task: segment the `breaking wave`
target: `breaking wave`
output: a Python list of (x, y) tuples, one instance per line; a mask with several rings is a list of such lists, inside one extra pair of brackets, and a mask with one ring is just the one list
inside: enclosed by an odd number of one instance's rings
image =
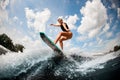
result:
[[(86, 56), (80, 55), (81, 53), (72, 54), (71, 55), (67, 55), (67, 58), (58, 58), (53, 54), (55, 54), (52, 50), (46, 49), (43, 49), (39, 50), (34, 50), (30, 51), (28, 50), (23, 53), (8, 52), (6, 55), (1, 55), (0, 58), (0, 78), (1, 80), (5, 79), (12, 80), (43, 80), (50, 80), (52, 79), (57, 80), (62, 79), (64, 80), (71, 79), (80, 80), (78, 79), (84, 80), (89, 78), (93, 78), (90, 80), (99, 80), (98, 78), (96, 79), (92, 79), (95, 77), (92, 77), (96, 75), (100, 78), (101, 75), (106, 75), (102, 73), (105, 72), (107, 76), (107, 72), (113, 71), (119, 69), (120, 67), (120, 58), (119, 60), (120, 51), (110, 53), (99, 55)], [(80, 54), (78, 55), (76, 54)]]

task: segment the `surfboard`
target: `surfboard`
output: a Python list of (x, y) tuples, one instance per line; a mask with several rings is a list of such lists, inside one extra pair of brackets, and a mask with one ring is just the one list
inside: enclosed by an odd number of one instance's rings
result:
[(45, 33), (41, 32), (40, 31), (40, 36), (45, 43), (57, 54), (63, 56), (63, 52), (55, 45), (57, 44), (53, 44), (55, 43), (51, 41), (51, 39), (46, 36)]

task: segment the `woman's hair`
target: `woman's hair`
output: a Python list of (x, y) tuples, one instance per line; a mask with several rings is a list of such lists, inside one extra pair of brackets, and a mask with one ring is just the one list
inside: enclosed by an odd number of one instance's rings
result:
[(62, 18), (58, 18), (58, 21), (63, 21), (63, 19)]

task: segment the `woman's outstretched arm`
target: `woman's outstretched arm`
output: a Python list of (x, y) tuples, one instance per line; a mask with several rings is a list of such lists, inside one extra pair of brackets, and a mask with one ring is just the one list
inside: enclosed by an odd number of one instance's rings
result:
[(60, 25), (56, 24), (50, 24), (51, 26), (60, 27)]

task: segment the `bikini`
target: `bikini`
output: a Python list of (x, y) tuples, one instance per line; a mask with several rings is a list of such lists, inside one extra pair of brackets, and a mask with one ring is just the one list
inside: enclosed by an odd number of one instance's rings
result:
[[(60, 26), (62, 31), (65, 32), (67, 32), (63, 25)], [(67, 29), (69, 29), (68, 25), (65, 23)]]

